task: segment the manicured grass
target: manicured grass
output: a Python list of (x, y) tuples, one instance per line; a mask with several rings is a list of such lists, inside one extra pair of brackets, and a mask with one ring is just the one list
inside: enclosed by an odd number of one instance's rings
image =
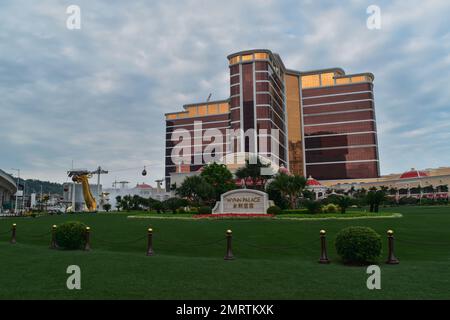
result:
[[(404, 217), (393, 219), (378, 219), (303, 221), (272, 219), (240, 220), (216, 220), (128, 219), (128, 213), (58, 216), (0, 219), (0, 234), (9, 229), (12, 223), (17, 223), (17, 245), (8, 244), (9, 234), (0, 235), (0, 299), (237, 299), (450, 299), (450, 207), (402, 207), (397, 208), (383, 208), (383, 212), (400, 212)], [(367, 276), (365, 267), (351, 267), (342, 265), (335, 253), (334, 238), (339, 230), (351, 225), (370, 226), (383, 236), (383, 255), (380, 261), (382, 272), (382, 290), (369, 291), (366, 287)], [(92, 228), (92, 252), (48, 250), (50, 242), (48, 232), (53, 224), (58, 224), (68, 220), (81, 220)], [(80, 265), (82, 273), (82, 291), (69, 291), (66, 287), (66, 268), (71, 264)], [(395, 266), (384, 265), (387, 247), (385, 234), (387, 229), (394, 229), (396, 238), (396, 254), (401, 262)], [(317, 264), (319, 256), (319, 242), (318, 233), (320, 229), (327, 229), (330, 265)], [(226, 229), (233, 229), (233, 248), (236, 260), (224, 261), (225, 248), (224, 235)], [(149, 226), (153, 227), (155, 256), (145, 257), (146, 231)]]
[[(275, 216), (271, 215), (264, 216), (264, 215), (257, 216), (256, 218), (276, 219), (287, 219), (300, 220), (309, 219), (313, 220), (328, 219), (340, 219), (363, 218), (398, 218), (403, 216), (399, 213), (393, 212), (383, 212), (373, 213), (365, 211), (348, 211), (345, 213), (321, 213), (317, 214), (299, 213), (280, 214)], [(193, 219), (206, 218), (217, 219), (221, 217), (221, 215), (204, 215), (203, 217), (199, 217), (193, 214), (174, 214), (151, 212), (131, 212), (121, 212), (124, 213), (128, 213), (130, 218), (139, 218), (180, 219), (184, 220), (189, 218)], [(255, 219), (250, 215), (240, 215), (232, 216), (224, 215), (223, 219)]]
[(375, 213), (359, 211), (349, 211), (343, 214), (341, 213), (330, 213), (308, 214), (283, 214), (275, 216), (280, 219), (310, 219), (314, 220), (321, 219), (340, 219), (363, 218), (382, 218), (397, 217), (401, 217), (402, 215), (396, 212), (381, 212)]

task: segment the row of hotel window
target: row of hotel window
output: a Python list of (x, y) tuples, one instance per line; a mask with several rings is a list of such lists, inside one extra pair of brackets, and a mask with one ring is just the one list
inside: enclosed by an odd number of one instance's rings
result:
[(317, 74), (302, 76), (302, 88), (310, 88), (328, 86), (347, 84), (356, 83), (367, 82), (371, 82), (371, 78), (365, 75), (355, 76), (346, 76), (335, 78), (335, 73), (324, 73), (320, 74)]
[[(351, 76), (343, 78), (334, 78), (335, 73), (322, 73), (324, 74), (319, 74), (304, 76), (302, 78), (302, 88), (311, 88), (325, 86), (363, 82), (367, 82), (371, 79), (367, 76)], [(230, 108), (228, 103), (222, 103), (218, 104), (207, 104), (187, 107), (186, 111), (177, 113), (168, 114), (165, 118), (169, 120), (216, 114), (228, 113)], [(257, 83), (257, 86), (269, 85), (266, 83)], [(270, 91), (273, 92), (273, 87), (270, 87)], [(239, 86), (235, 88), (239, 91)], [(277, 96), (274, 93), (273, 96)]]
[(179, 119), (193, 117), (210, 115), (215, 114), (224, 114), (229, 112), (229, 103), (221, 103), (219, 104), (209, 104), (205, 105), (191, 106), (187, 107), (185, 112), (181, 112), (177, 113), (169, 114), (166, 115), (166, 119), (170, 120), (175, 119)]
[[(333, 71), (328, 73), (316, 74), (302, 76), (302, 88), (312, 88), (317, 87), (338, 85), (345, 84), (365, 82), (371, 82), (371, 78), (365, 75), (351, 76), (342, 76), (335, 78), (336, 75)], [(248, 62), (256, 60), (269, 60), (269, 54), (265, 53), (254, 53), (248, 55), (236, 56), (230, 59), (229, 63), (232, 65), (236, 64), (240, 62)]]

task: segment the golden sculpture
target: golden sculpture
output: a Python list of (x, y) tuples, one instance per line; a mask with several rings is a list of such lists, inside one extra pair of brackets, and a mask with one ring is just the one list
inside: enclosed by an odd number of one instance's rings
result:
[(98, 211), (97, 210), (97, 205), (95, 197), (92, 194), (89, 184), (89, 178), (91, 178), (93, 174), (87, 171), (69, 171), (69, 177), (72, 177), (72, 181), (77, 183), (81, 183), (82, 187), (84, 200), (87, 208), (87, 211), (92, 212)]

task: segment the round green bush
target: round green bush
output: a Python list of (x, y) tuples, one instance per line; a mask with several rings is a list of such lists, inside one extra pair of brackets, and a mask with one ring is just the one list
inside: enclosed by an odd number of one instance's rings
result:
[(277, 215), (282, 213), (282, 209), (280, 207), (276, 206), (272, 206), (268, 208), (267, 211), (268, 214)]
[(320, 202), (312, 200), (308, 200), (303, 203), (304, 206), (307, 210), (309, 214), (316, 214), (321, 212), (322, 208), (322, 206)]
[(61, 248), (69, 250), (76, 250), (82, 248), (85, 244), (85, 239), (86, 225), (80, 222), (76, 221), (70, 221), (62, 224), (57, 227), (55, 234), (55, 238), (57, 245)]
[(340, 231), (337, 236), (335, 243), (336, 251), (345, 263), (350, 264), (356, 264), (361, 265), (373, 263), (377, 261), (381, 254), (382, 248), (381, 236), (372, 229), (367, 227), (349, 227)]
[(212, 214), (212, 210), (211, 208), (206, 206), (203, 206), (198, 209), (198, 214), (204, 215), (205, 214)]
[(322, 212), (325, 213), (338, 213), (340, 210), (339, 206), (335, 204), (331, 203), (328, 204), (322, 207)]

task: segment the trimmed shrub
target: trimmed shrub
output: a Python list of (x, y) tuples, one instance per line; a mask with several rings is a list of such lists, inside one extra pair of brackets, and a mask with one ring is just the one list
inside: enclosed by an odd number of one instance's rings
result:
[(199, 208), (197, 207), (190, 207), (190, 213), (197, 214), (198, 214), (198, 212)]
[(340, 211), (340, 207), (335, 204), (331, 203), (328, 204), (322, 207), (322, 212), (325, 213), (338, 213)]
[(419, 199), (411, 197), (403, 197), (399, 199), (399, 205), (416, 205), (419, 201)]
[(306, 209), (289, 209), (287, 210), (283, 210), (282, 213), (285, 214), (308, 214), (308, 210)]
[(87, 226), (81, 222), (75, 221), (70, 221), (62, 224), (57, 227), (55, 234), (55, 238), (57, 245), (61, 248), (69, 250), (76, 250), (82, 248), (85, 244), (85, 231)]
[(367, 227), (349, 227), (340, 231), (336, 237), (335, 246), (338, 254), (346, 264), (352, 264), (363, 265), (373, 263), (377, 261), (381, 254), (382, 246), (381, 236), (372, 229)]
[(277, 215), (282, 213), (282, 209), (280, 207), (276, 206), (272, 206), (268, 208), (267, 211), (268, 214)]
[(321, 212), (321, 208), (322, 206), (320, 202), (316, 201), (315, 201), (307, 200), (309, 201), (305, 201), (304, 204), (303, 204), (308, 211), (308, 213), (313, 214), (319, 213)]
[(203, 206), (198, 209), (198, 214), (202, 215), (207, 214), (212, 214), (212, 210), (211, 208), (206, 206)]
[(181, 207), (176, 211), (180, 214), (184, 214), (189, 213), (189, 210), (187, 210), (183, 207)]

